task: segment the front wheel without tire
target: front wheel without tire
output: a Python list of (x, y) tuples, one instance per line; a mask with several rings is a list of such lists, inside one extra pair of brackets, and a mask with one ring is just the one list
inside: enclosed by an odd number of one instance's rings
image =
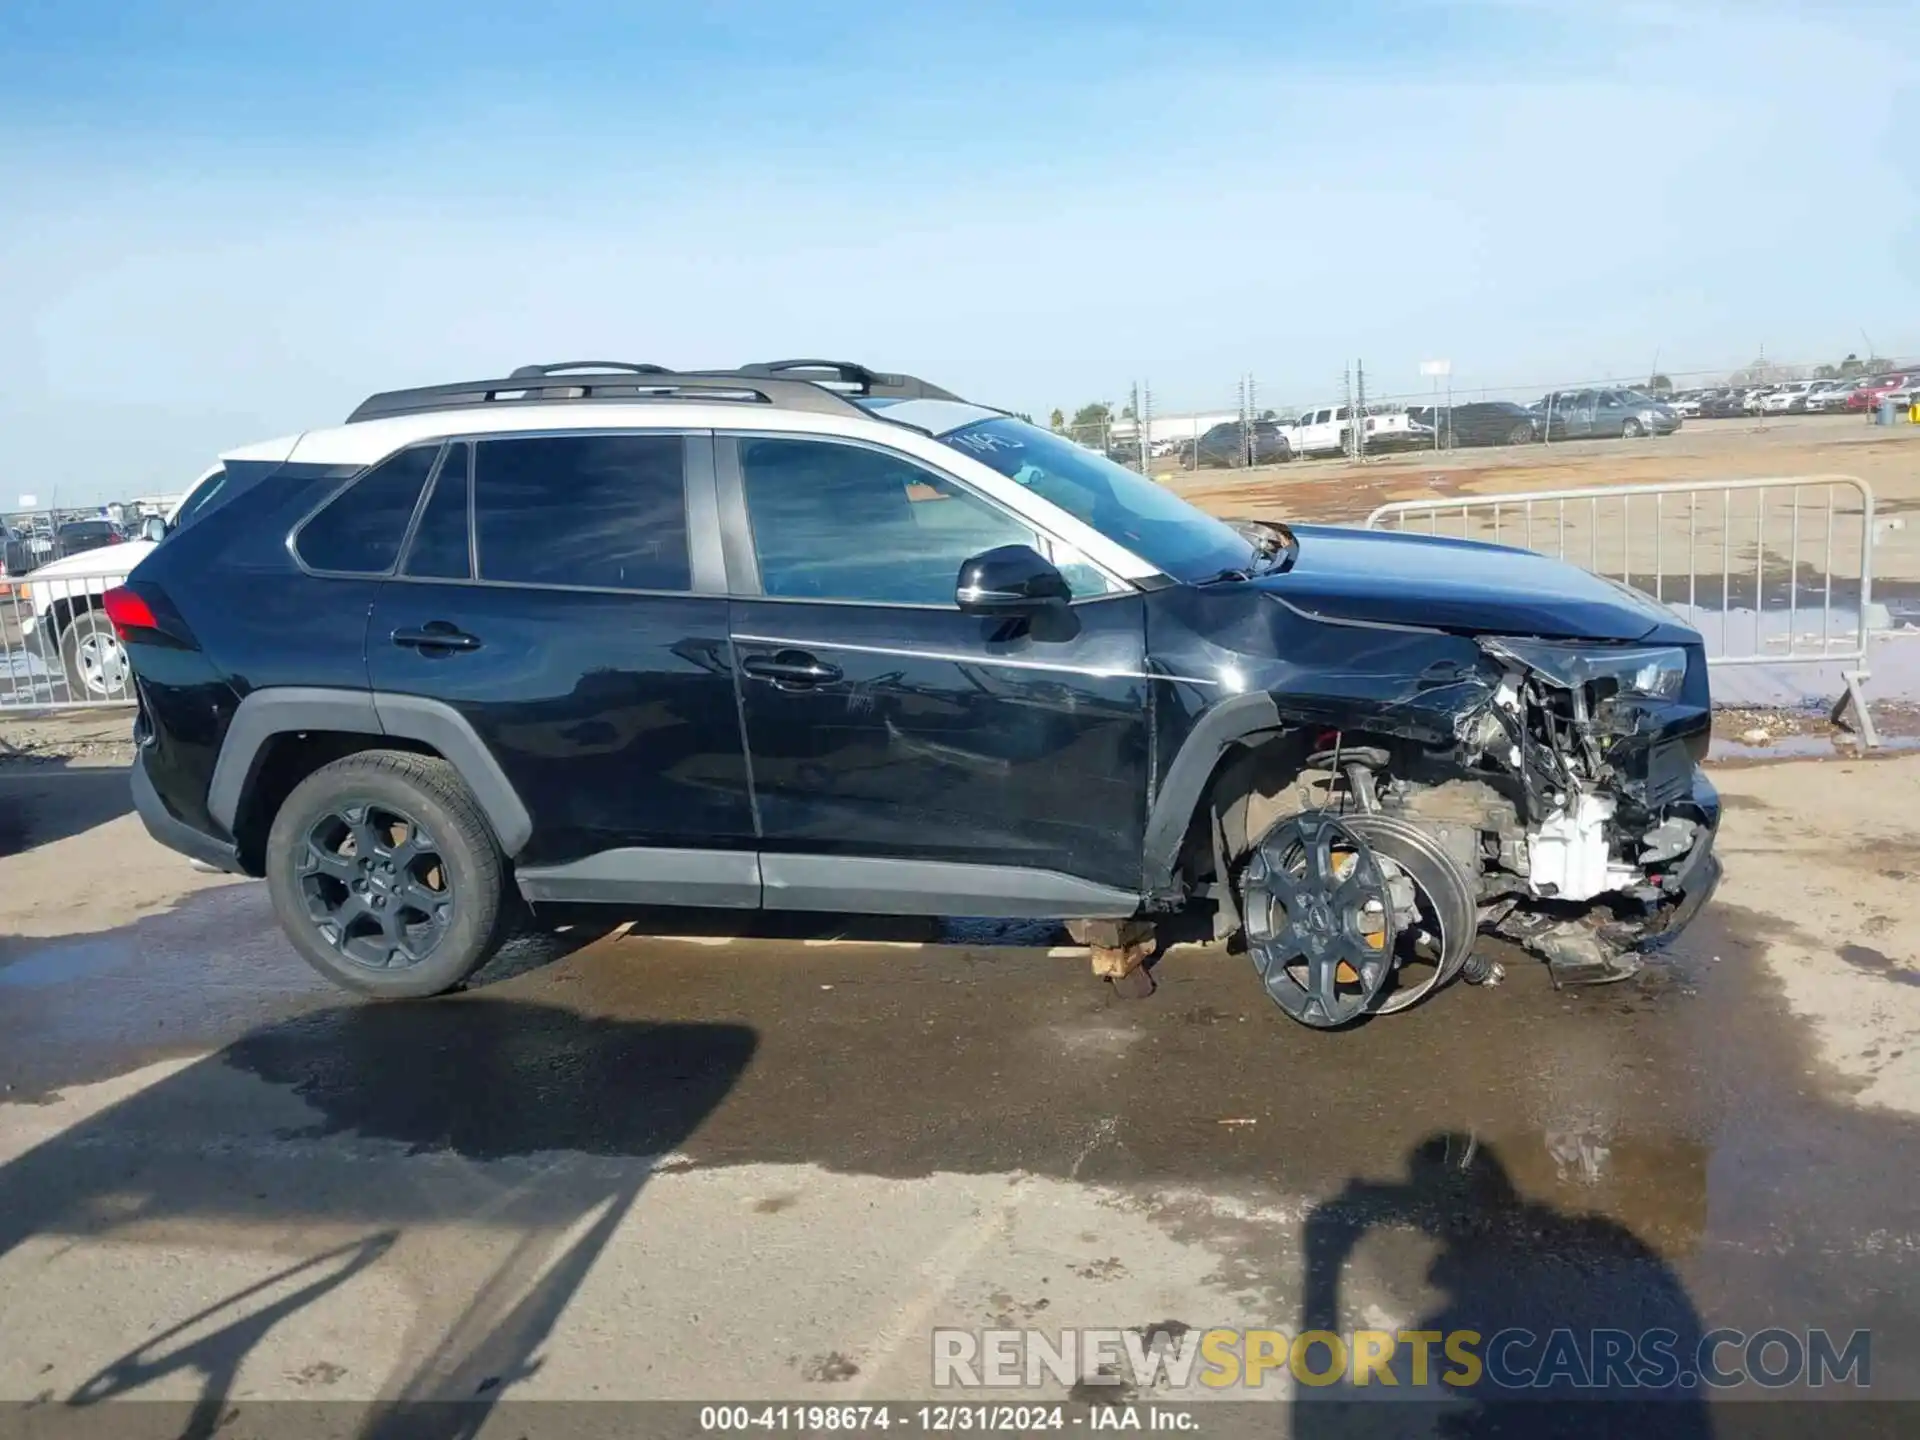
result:
[(506, 864), (480, 808), (447, 761), (405, 752), (364, 751), (323, 766), (295, 787), (276, 815), (267, 840), (265, 866), (271, 900), (279, 920), (303, 958), (336, 984), (380, 998), (422, 997), (450, 990), (482, 966), (499, 945), (506, 921)]

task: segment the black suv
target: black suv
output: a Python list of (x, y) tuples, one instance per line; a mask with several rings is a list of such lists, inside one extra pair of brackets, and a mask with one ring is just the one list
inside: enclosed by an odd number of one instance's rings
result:
[(1201, 919), (1244, 940), (1262, 985), (1291, 1016), (1320, 1027), (1400, 1008), (1481, 967), (1475, 936), (1493, 928), (1534, 948), (1566, 979), (1614, 979), (1694, 913), (1713, 887), (1718, 800), (1697, 768), (1709, 730), (1707, 675), (1698, 636), (1642, 594), (1525, 551), (1443, 539), (1217, 520), (1072, 441), (916, 380), (840, 363), (789, 361), (705, 373), (581, 363), (371, 397), (344, 424), (229, 453), (184, 502), (171, 531), (104, 604), (138, 676), (134, 800), (154, 836), (200, 861), (267, 879), (276, 910), (301, 954), (338, 982), (378, 996), (425, 996), (460, 984), (532, 907), (568, 902), (1079, 920), (1112, 974), (1133, 982), (1161, 918)]

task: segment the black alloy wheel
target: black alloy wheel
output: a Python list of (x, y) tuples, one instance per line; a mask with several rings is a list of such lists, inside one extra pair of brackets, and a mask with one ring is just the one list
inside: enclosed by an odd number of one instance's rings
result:
[(413, 967), (425, 961), (447, 935), (457, 895), (438, 844), (419, 820), (392, 806), (367, 803), (343, 805), (324, 814), (307, 829), (304, 853), (295, 858), (307, 915), (322, 938), (350, 962), (376, 970)]

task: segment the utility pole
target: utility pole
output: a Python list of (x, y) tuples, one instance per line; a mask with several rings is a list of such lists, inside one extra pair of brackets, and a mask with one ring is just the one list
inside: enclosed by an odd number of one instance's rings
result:
[(1146, 474), (1146, 463), (1154, 441), (1154, 387), (1149, 380), (1140, 380), (1140, 406), (1132, 412), (1138, 422), (1135, 431), (1140, 443), (1140, 474)]
[(1343, 448), (1350, 462), (1358, 459), (1356, 444), (1357, 428), (1353, 423), (1354, 408), (1353, 401), (1354, 397), (1352, 368), (1350, 364), (1343, 368), (1344, 411), (1348, 421), (1348, 427)]
[(1366, 457), (1366, 444), (1364, 423), (1366, 408), (1366, 397), (1364, 361), (1355, 360), (1357, 400), (1357, 409), (1349, 412), (1354, 429), (1358, 459), (1364, 461)]

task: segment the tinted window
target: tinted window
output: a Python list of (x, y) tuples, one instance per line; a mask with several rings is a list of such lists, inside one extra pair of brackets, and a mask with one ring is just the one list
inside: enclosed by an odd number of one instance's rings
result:
[(220, 496), (228, 482), (228, 472), (222, 467), (215, 470), (198, 484), (180, 506), (171, 523), (169, 533), (175, 532), (196, 518)]
[(465, 579), (470, 577), (468, 506), (468, 477), (470, 448), (460, 443), (449, 450), (421, 516), (403, 568), (410, 576)]
[(968, 557), (1000, 545), (1038, 543), (1033, 530), (949, 481), (902, 458), (854, 446), (801, 440), (742, 440), (740, 450), (745, 494), (765, 593), (772, 596), (952, 606), (959, 567)]
[(678, 435), (581, 435), (481, 441), (475, 448), (474, 497), (479, 575), (486, 580), (536, 584), (681, 591), (691, 588), (684, 483), (684, 444)]
[(360, 574), (385, 574), (392, 569), (423, 486), (440, 446), (436, 444), (402, 451), (367, 472), (306, 523), (296, 543), (302, 560), (312, 569)]

